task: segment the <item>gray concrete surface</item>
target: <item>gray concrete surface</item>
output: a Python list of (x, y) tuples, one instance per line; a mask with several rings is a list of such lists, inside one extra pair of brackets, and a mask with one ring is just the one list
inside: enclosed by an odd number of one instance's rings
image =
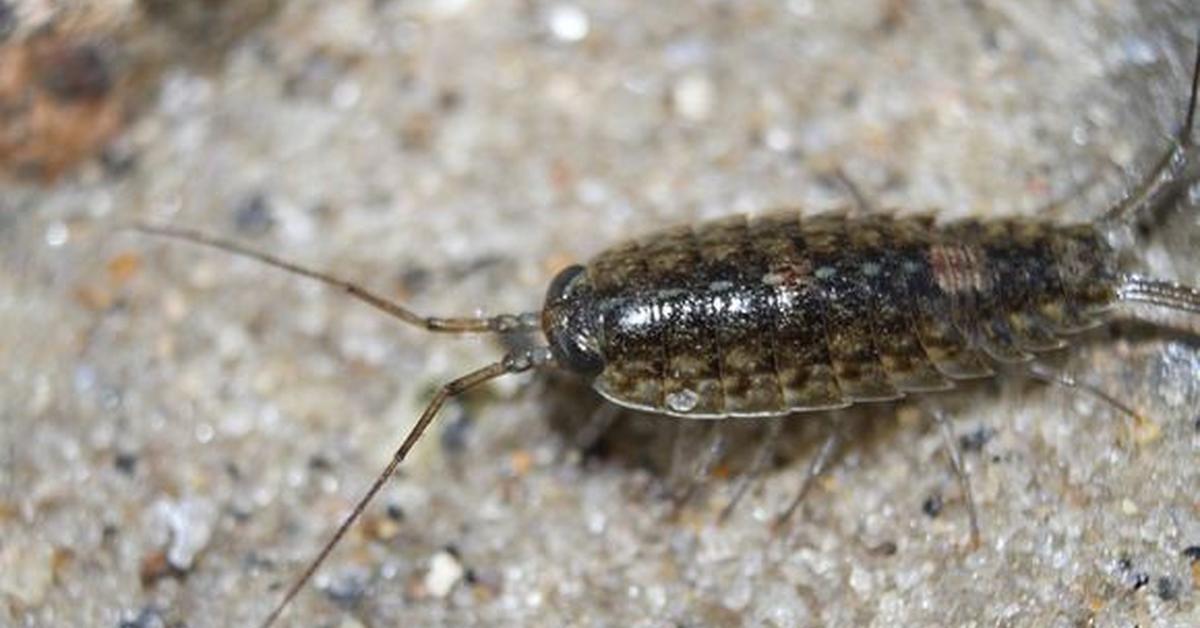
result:
[[(729, 213), (844, 205), (847, 194), (828, 173), (840, 166), (879, 208), (937, 209), (947, 216), (1031, 214), (1063, 198), (1065, 218), (1095, 217), (1161, 151), (1182, 113), (1185, 77), (1200, 11), (1192, 2), (1085, 1), (487, 2), (464, 0), (288, 2), (204, 62), (168, 60), (116, 143), (133, 164), (116, 170), (90, 162), (52, 183), (9, 179), (0, 194), (0, 622), (13, 626), (234, 626), (258, 622), (384, 463), (436, 385), (501, 353), (494, 340), (428, 337), (333, 292), (248, 262), (114, 230), (132, 219), (203, 228), (362, 282), (432, 313), (495, 312), (536, 308), (552, 272), (630, 234)], [(812, 416), (793, 419), (792, 450), (722, 527), (714, 521), (733, 482), (716, 478), (675, 518), (661, 495), (666, 473), (626, 447), (662, 450), (674, 426), (666, 419), (637, 424), (663, 436), (614, 439), (603, 455), (582, 461), (557, 425), (576, 405), (549, 401), (558, 385), (518, 376), (453, 405), (291, 610), (285, 626), (1200, 626), (1200, 568), (1181, 551), (1200, 544), (1200, 351), (1193, 337), (1103, 330), (1061, 361), (1151, 417), (1139, 426), (1091, 399), (1013, 379), (947, 397), (959, 435), (991, 435), (965, 458), (983, 518), (984, 547), (967, 552), (965, 511), (937, 435), (910, 406), (872, 408), (858, 418), (857, 438), (806, 502), (787, 534), (773, 537), (767, 522), (795, 490), (816, 435)], [(1200, 223), (1185, 211), (1145, 262), (1157, 273), (1196, 281)], [(32, 20), (48, 2), (30, 2), (17, 13)]]

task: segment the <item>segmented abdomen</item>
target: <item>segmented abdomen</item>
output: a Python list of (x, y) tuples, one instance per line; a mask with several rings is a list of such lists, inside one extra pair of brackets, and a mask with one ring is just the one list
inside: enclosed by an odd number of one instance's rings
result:
[(1091, 325), (1115, 299), (1113, 255), (1097, 232), (1088, 225), (1063, 226), (1021, 219), (990, 221), (967, 220), (938, 226), (928, 217), (821, 215), (801, 218), (800, 212), (782, 212), (749, 219), (738, 217), (662, 232), (611, 249), (594, 258), (587, 269), (602, 319), (601, 349), (607, 365), (594, 384), (602, 394), (621, 404), (694, 417), (782, 414), (795, 411), (841, 407), (860, 401), (895, 399), (905, 393), (949, 388), (954, 380), (991, 375), (990, 360), (1015, 361), (1061, 345), (1061, 336)]

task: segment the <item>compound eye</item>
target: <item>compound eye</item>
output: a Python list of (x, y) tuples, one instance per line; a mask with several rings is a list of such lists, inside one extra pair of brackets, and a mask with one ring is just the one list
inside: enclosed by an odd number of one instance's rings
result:
[(598, 347), (598, 324), (593, 315), (592, 298), (585, 267), (574, 264), (560, 272), (551, 282), (547, 291), (546, 304), (543, 313), (543, 327), (556, 361), (564, 367), (585, 376), (597, 376), (604, 368), (604, 360)]
[(586, 275), (586, 268), (580, 265), (572, 265), (559, 272), (552, 280), (547, 291), (546, 304), (558, 304), (569, 300), (573, 297), (578, 284)]

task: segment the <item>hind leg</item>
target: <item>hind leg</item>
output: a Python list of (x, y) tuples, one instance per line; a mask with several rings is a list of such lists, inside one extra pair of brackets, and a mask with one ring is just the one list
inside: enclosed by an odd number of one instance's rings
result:
[(787, 507), (777, 516), (773, 526), (776, 532), (782, 529), (805, 498), (818, 477), (823, 474), (836, 453), (840, 448), (843, 438), (841, 422), (841, 415), (834, 413), (828, 420), (829, 425), (828, 434), (817, 453), (811, 461), (798, 491)]
[(970, 534), (968, 548), (972, 550), (978, 548), (981, 543), (981, 538), (978, 509), (970, 481), (963, 464), (961, 450), (954, 436), (952, 427), (944, 409), (924, 401), (921, 408), (933, 419), (943, 441), (943, 446), (951, 465), (967, 508), (970, 530)]
[[(687, 504), (700, 486), (710, 479), (714, 468), (725, 452), (726, 441), (723, 431), (717, 421), (709, 421), (701, 426), (695, 426), (690, 422), (681, 421), (673, 446), (671, 478), (673, 484), (682, 476), (682, 488), (672, 490), (673, 516), (677, 516)], [(695, 441), (687, 437), (689, 430), (694, 435), (696, 427), (702, 427), (705, 433), (701, 452), (697, 458), (694, 454)]]
[(739, 477), (738, 482), (729, 501), (720, 513), (717, 520), (719, 524), (726, 521), (749, 488), (760, 476), (774, 453), (778, 439), (783, 427), (783, 419), (767, 419), (767, 428), (762, 440), (755, 452), (754, 456), (748, 469)]
[(1062, 387), (1070, 391), (1085, 394), (1103, 402), (1130, 419), (1129, 430), (1136, 437), (1136, 433), (1151, 423), (1148, 418), (1125, 403), (1095, 385), (1085, 381), (1081, 381), (1071, 375), (1060, 371), (1046, 364), (1034, 361), (1026, 365), (1025, 373), (1028, 377), (1050, 384)]
[(876, 214), (876, 208), (867, 199), (859, 187), (846, 173), (841, 167), (837, 167), (830, 173), (845, 190), (852, 201), (853, 215), (858, 217)]
[(596, 409), (590, 416), (585, 425), (574, 434), (572, 439), (575, 450), (579, 452), (581, 456), (586, 458), (609, 432), (616, 420), (624, 412), (624, 408), (616, 404), (606, 403)]
[(1142, 415), (1118, 399), (1094, 385), (1077, 379), (1070, 375), (1055, 369), (1044, 363), (1034, 361), (1026, 365), (1026, 375), (1043, 382), (1063, 387), (1073, 391), (1081, 392), (1100, 400), (1134, 420), (1140, 422), (1145, 420)]

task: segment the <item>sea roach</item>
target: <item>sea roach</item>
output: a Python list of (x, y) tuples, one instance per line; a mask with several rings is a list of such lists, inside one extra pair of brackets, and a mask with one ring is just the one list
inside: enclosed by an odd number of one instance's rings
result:
[[(1195, 173), (1199, 154), (1193, 137), (1200, 77), (1199, 43), (1184, 123), (1166, 154), (1124, 200), (1089, 223), (1063, 224), (1029, 218), (940, 222), (933, 217), (835, 213), (808, 216), (796, 209), (749, 217), (740, 216), (668, 230), (612, 247), (585, 264), (563, 269), (551, 282), (541, 311), (483, 318), (429, 318), (347, 281), (186, 228), (135, 225), (143, 233), (184, 240), (252, 259), (332, 286), (410, 325), (441, 334), (541, 332), (545, 343), (518, 351), (442, 385), (388, 463), (329, 540), (288, 589), (262, 626), (270, 626), (300, 591), (418, 441), (448, 399), (500, 376), (553, 366), (586, 378), (601, 395), (621, 406), (683, 418), (775, 417), (946, 390), (961, 381), (993, 376), (997, 365), (1019, 365), (1032, 376), (1087, 391), (1132, 414), (1120, 402), (1037, 361), (1036, 355), (1066, 346), (1072, 335), (1107, 321), (1116, 306), (1135, 303), (1200, 315), (1200, 290), (1123, 268), (1121, 236), (1142, 216), (1169, 201)], [(969, 505), (973, 540), (978, 538), (977, 518), (958, 452), (944, 418), (934, 411)], [(810, 467), (804, 487), (779, 519), (791, 513), (836, 446), (838, 430), (833, 430)]]

